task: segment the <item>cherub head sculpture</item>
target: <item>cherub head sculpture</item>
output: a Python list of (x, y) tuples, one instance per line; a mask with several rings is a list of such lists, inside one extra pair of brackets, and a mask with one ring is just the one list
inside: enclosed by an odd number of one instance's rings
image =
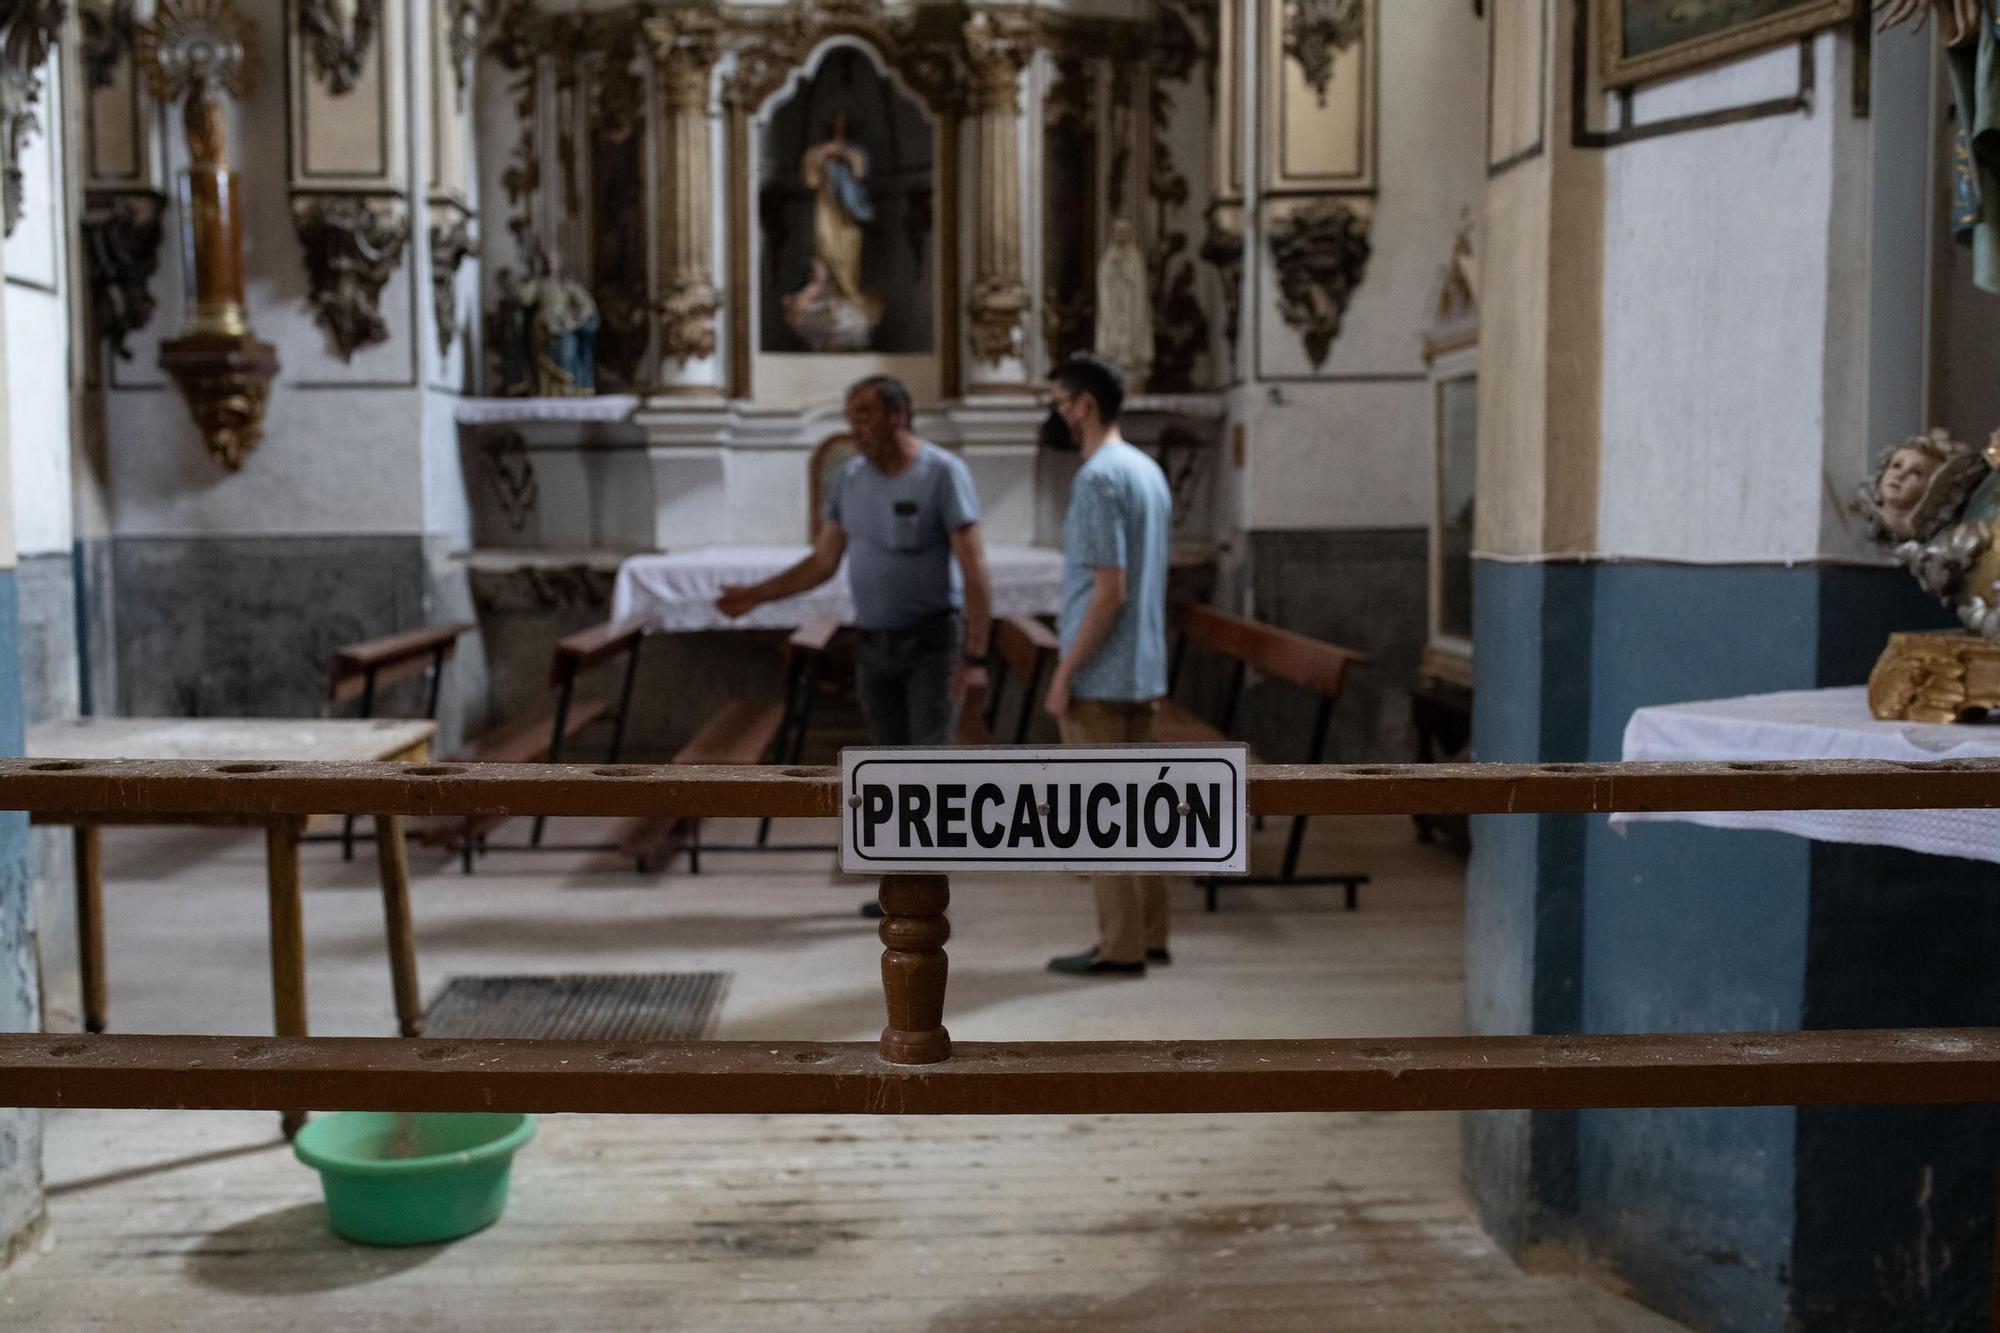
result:
[(1878, 541), (1892, 546), (1911, 541), (1925, 542), (1957, 519), (1971, 493), (1990, 468), (1977, 452), (1939, 428), (1924, 436), (1913, 436), (1885, 452), (1872, 479), (1860, 488), (1859, 503)]

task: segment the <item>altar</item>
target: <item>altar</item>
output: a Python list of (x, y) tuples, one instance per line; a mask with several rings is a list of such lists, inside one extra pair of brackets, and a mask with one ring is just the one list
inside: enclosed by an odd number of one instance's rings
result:
[[(1633, 713), (1624, 733), (1622, 758), (1627, 762), (1720, 761), (1748, 764), (1786, 760), (1871, 759), (1911, 764), (2000, 757), (2000, 726), (1881, 721), (1870, 716), (1865, 685), (1785, 692), (1640, 708)], [(1647, 822), (1680, 821), (1721, 828), (1779, 831), (1818, 841), (1891, 847), (2000, 864), (2000, 809), (1965, 810), (1873, 810), (1739, 811), (1616, 814), (1610, 818), (1614, 829)]]
[[(807, 593), (759, 606), (743, 617), (730, 620), (714, 606), (724, 585), (756, 583), (805, 558), (810, 548), (798, 546), (715, 546), (629, 557), (619, 568), (612, 595), (611, 619), (622, 624), (636, 619), (648, 632), (742, 629), (788, 629), (827, 615), (844, 624), (852, 623), (855, 613), (844, 561), (833, 579)], [(1062, 555), (1057, 550), (1003, 545), (986, 549), (993, 617), (1053, 616), (1061, 610)]]

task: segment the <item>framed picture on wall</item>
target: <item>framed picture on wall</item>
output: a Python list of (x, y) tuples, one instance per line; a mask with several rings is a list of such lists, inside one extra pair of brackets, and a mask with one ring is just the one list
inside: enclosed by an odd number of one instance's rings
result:
[(1860, 0), (1596, 0), (1601, 80), (1606, 87), (1621, 87), (1704, 66), (1788, 41), (1832, 25), (1853, 21)]

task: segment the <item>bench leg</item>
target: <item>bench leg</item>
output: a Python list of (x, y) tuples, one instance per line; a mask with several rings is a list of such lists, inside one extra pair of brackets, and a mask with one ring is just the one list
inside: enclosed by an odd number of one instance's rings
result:
[(388, 955), (399, 1034), (405, 1038), (421, 1036), (422, 1016), (409, 894), (408, 865), (402, 817), (394, 816), (375, 816), (375, 830), (384, 903)]
[[(304, 821), (293, 816), (273, 820), (267, 827), (267, 865), (271, 967), (275, 1032), (280, 1038), (308, 1036), (305, 978), (305, 962), (299, 848)], [(285, 1110), (281, 1124), (287, 1139), (305, 1122), (303, 1110)]]
[(1208, 882), (1203, 885), (1206, 901), (1205, 910), (1210, 913), (1218, 912), (1219, 905), (1219, 886), (1213, 882)]
[(701, 821), (699, 817), (689, 817), (689, 870), (691, 875), (700, 875)]
[(1345, 885), (1345, 910), (1352, 912), (1358, 910), (1358, 884), (1351, 881)]
[(105, 947), (102, 879), (101, 832), (98, 826), (80, 823), (73, 831), (81, 985), (84, 1028), (91, 1034), (105, 1031), (106, 1007)]
[(352, 862), (354, 853), (354, 833), (355, 817), (350, 815), (343, 818), (342, 845), (342, 859), (346, 862)]

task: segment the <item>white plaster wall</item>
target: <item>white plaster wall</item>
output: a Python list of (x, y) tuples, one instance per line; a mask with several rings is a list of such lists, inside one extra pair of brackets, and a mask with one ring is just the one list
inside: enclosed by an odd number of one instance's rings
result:
[[(1855, 277), (1836, 265), (1835, 230), (1867, 226), (1866, 170), (1835, 180), (1838, 122), (1852, 117), (1843, 39), (1827, 34), (1814, 42), (1818, 89), (1811, 114), (1774, 117), (1628, 144), (1610, 151), (1605, 167), (1603, 427), (1598, 536), (1602, 555), (1712, 562), (1808, 559), (1818, 556), (1830, 369), (1851, 375), (1852, 367), (1829, 363), (1833, 288)], [(1634, 104), (1637, 123), (1791, 95), (1798, 85), (1798, 51), (1788, 47), (1642, 92)]]
[(122, 536), (200, 535), (276, 536), (346, 534), (413, 534), (424, 530), (424, 497), (418, 465), (419, 395), (413, 390), (323, 392), (293, 388), (281, 375), (270, 397), (263, 440), (238, 473), (228, 473), (210, 458), (183, 401), (174, 390), (107, 394), (107, 447), (117, 532)]
[(1324, 385), (1267, 385), (1246, 395), (1244, 417), (1255, 496), (1249, 526), (1258, 529), (1416, 527), (1428, 522), (1431, 480), (1427, 424), (1429, 390), (1423, 381)]
[(53, 56), (43, 70), (38, 117), (44, 128), (29, 137), (21, 162), (24, 179), (23, 215), (13, 235), (5, 239), (5, 316), (10, 335), (5, 362), (11, 442), (12, 518), (19, 553), (28, 555), (70, 551), (73, 534), (70, 473), (69, 330), (60, 131), (64, 117), (57, 61)]
[[(1248, 389), (1242, 416), (1249, 430), (1244, 522), (1253, 528), (1417, 526), (1427, 521), (1431, 467), (1426, 446), (1423, 336), (1464, 210), (1477, 216), (1484, 193), (1485, 42), (1483, 26), (1467, 4), (1382, 4), (1381, 9), (1377, 197), (1372, 201), (1371, 257), (1327, 360), (1316, 371), (1278, 310), (1278, 284), (1259, 216), (1252, 220), (1246, 240), (1255, 300), (1244, 311)], [(1271, 380), (1280, 380), (1281, 404), (1268, 395)]]
[(422, 396), (422, 522), (425, 533), (447, 538), (455, 549), (470, 548), (472, 529), (471, 507), (464, 475), (458, 428), (453, 416), (457, 396), (428, 390)]

